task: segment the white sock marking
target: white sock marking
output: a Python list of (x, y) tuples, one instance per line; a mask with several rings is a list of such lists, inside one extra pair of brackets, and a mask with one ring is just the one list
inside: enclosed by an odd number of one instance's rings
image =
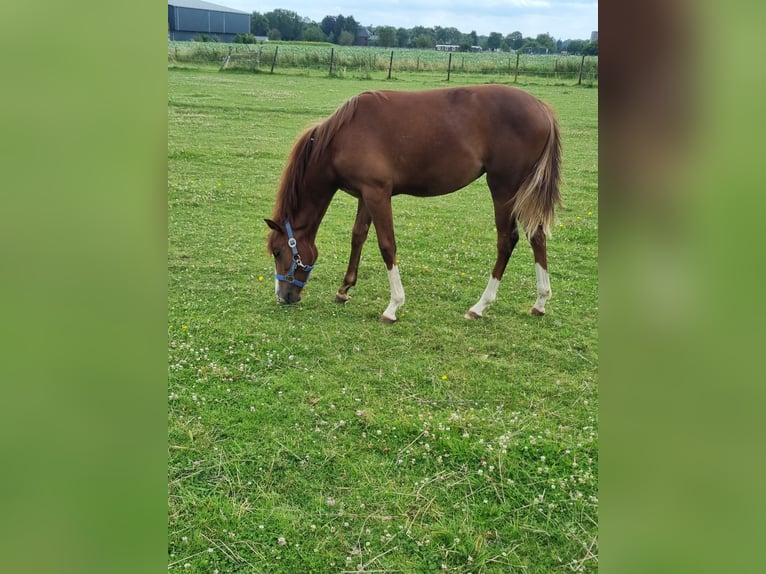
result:
[(383, 314), (383, 317), (392, 321), (396, 321), (396, 312), (400, 306), (405, 302), (405, 295), (397, 265), (394, 265), (391, 270), (387, 270), (390, 286), (391, 295), (390, 298), (390, 302)]
[(501, 281), (493, 277), (490, 277), (488, 284), (479, 301), (469, 309), (469, 314), (465, 315), (468, 316), (472, 313), (480, 317), (482, 316), (483, 312), (488, 306), (496, 301), (498, 289)]
[(533, 307), (542, 313), (545, 313), (545, 304), (550, 299), (552, 294), (550, 284), (549, 274), (539, 263), (535, 263), (535, 270), (536, 276), (538, 297)]

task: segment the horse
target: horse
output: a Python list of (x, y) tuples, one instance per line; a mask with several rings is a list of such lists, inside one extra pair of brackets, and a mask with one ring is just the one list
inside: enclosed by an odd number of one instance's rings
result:
[(395, 194), (430, 197), (456, 192), (484, 174), (492, 197), (497, 235), (497, 255), (487, 286), (479, 300), (463, 315), (469, 319), (480, 319), (489, 305), (496, 301), (499, 285), (522, 228), (533, 250), (538, 296), (530, 311), (534, 315), (543, 315), (551, 293), (545, 238), (550, 235), (557, 206), (561, 204), (560, 183), (561, 143), (558, 122), (551, 106), (521, 89), (497, 84), (411, 91), (369, 90), (346, 100), (329, 118), (304, 130), (293, 145), (280, 181), (272, 217), (264, 220), (270, 229), (266, 244), (275, 261), (275, 293), (279, 303), (296, 304), (319, 255), (315, 242), (318, 228), (335, 193), (340, 189), (359, 200), (351, 235), (351, 250), (348, 268), (334, 301), (346, 304), (350, 288), (356, 284), (361, 252), (372, 223), (375, 228), (379, 249), (386, 267), (390, 288), (390, 301), (379, 321), (392, 324), (406, 298), (397, 263), (391, 199)]

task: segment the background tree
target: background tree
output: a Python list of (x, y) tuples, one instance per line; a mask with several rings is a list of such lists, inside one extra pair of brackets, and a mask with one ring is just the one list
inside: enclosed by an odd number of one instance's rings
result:
[(547, 51), (547, 53), (554, 53), (556, 50), (556, 41), (551, 35), (547, 33), (538, 34), (535, 40), (540, 47)]
[(440, 27), (435, 27), (434, 30), (436, 43), (443, 44), (459, 44), (463, 35), (457, 28), (451, 27), (444, 28)]
[(516, 50), (520, 49), (523, 43), (523, 34), (519, 31), (515, 31), (505, 37), (510, 49)]
[(385, 47), (391, 47), (396, 46), (397, 42), (396, 37), (396, 28), (389, 26), (381, 26), (376, 28), (376, 34), (378, 37), (378, 45)]
[(313, 23), (306, 26), (303, 33), (303, 40), (310, 42), (325, 42), (327, 39), (319, 24)]
[(523, 43), (519, 49), (522, 53), (533, 54), (538, 54), (544, 50), (536, 40), (529, 37), (525, 37)]
[(251, 16), (251, 34), (258, 36), (267, 36), (271, 27), (267, 18), (262, 14), (258, 12), (253, 12)]
[(282, 40), (290, 41), (291, 40), (300, 40), (302, 36), (304, 24), (304, 19), (295, 12), (283, 9), (277, 9), (264, 15), (268, 20), (271, 27), (279, 30)]
[[(325, 34), (328, 41), (338, 44), (350, 45), (354, 43), (360, 24), (351, 16), (346, 17), (341, 14), (337, 16), (325, 16), (320, 24), (320, 28)], [(351, 44), (344, 44), (348, 39), (348, 35), (343, 36), (343, 32), (348, 32), (351, 36)]]
[(414, 37), (414, 44), (416, 48), (424, 49), (431, 48), (435, 46), (434, 38), (430, 34), (422, 33)]
[(340, 34), (339, 39), (337, 43), (344, 46), (349, 46), (353, 45), (356, 37), (356, 35), (347, 30), (343, 30)]
[(487, 40), (487, 49), (492, 50), (496, 50), (500, 48), (503, 38), (501, 33), (495, 32), (491, 32)]
[(396, 32), (397, 38), (397, 45), (400, 47), (408, 47), (410, 44), (410, 30), (403, 28), (398, 28)]
[(336, 16), (326, 15), (322, 20), (320, 24), (320, 28), (330, 42), (335, 42), (336, 40), (335, 30), (337, 18)]
[(587, 42), (583, 49), (583, 54), (587, 55), (591, 55), (598, 56), (598, 40), (594, 40), (596, 41)]
[(584, 48), (587, 43), (589, 43), (584, 40), (577, 39), (573, 40), (570, 40), (567, 45), (565, 49), (571, 54), (578, 55), (576, 54), (581, 54)]

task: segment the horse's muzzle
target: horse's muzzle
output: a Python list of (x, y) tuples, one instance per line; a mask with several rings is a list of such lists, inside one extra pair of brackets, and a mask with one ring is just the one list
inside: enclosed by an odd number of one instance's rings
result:
[(300, 291), (291, 285), (286, 285), (284, 289), (282, 285), (280, 285), (276, 293), (278, 300), (280, 304), (294, 304), (300, 302), (301, 298)]

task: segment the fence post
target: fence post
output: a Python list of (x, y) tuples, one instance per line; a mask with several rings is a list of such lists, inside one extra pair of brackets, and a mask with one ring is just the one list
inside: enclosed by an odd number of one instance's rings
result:
[(331, 53), (329, 69), (329, 75), (332, 76), (333, 74), (334, 54), (334, 48), (331, 48)]
[(275, 48), (275, 52), (271, 67), (271, 69), (270, 73), (272, 73), (273, 75), (274, 68), (276, 64), (277, 60), (278, 50), (279, 46), (276, 46)]
[(392, 67), (394, 56), (394, 52), (393, 49), (391, 53), (390, 60), (388, 74), (388, 78), (390, 81), (392, 72)]
[(519, 68), (519, 62), (520, 54), (517, 50), (516, 66), (515, 71), (514, 83), (518, 82), (517, 81)]
[(451, 71), (452, 53), (451, 52), (449, 53), (448, 70), (447, 80), (449, 83), (450, 79)]
[(586, 56), (584, 54), (582, 57), (579, 74), (578, 85), (581, 85), (582, 81), (583, 72), (584, 62)]

